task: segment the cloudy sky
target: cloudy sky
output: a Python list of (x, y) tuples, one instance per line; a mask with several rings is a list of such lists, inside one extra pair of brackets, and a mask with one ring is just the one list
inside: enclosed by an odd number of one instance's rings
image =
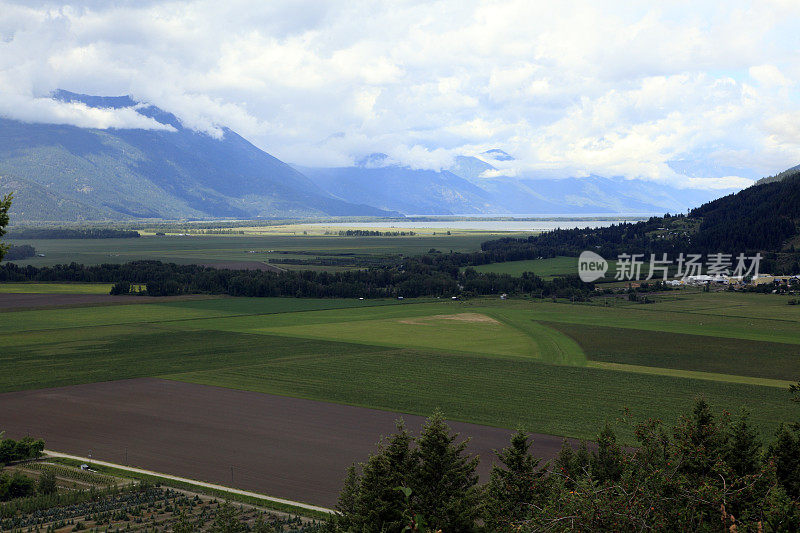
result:
[(416, 168), (449, 167), (455, 154), (475, 155), (493, 147), (503, 149), (517, 158), (502, 165), (505, 174), (623, 176), (707, 187), (737, 185), (800, 163), (800, 32), (800, 3), (794, 0), (633, 2), (559, 1), (406, 1), (378, 2), (306, 0), (158, 2), (0, 2), (0, 115), (28, 121), (68, 123), (86, 127), (161, 127), (130, 110), (93, 110), (52, 101), (46, 97), (57, 88), (98, 95), (130, 95), (175, 113), (186, 126), (215, 135), (226, 125), (282, 160), (303, 165), (343, 166), (372, 152), (386, 152), (394, 160)]

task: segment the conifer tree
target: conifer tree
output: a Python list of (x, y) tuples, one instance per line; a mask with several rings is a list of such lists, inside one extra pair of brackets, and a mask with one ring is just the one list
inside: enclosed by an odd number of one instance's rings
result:
[(418, 445), (413, 454), (415, 465), (414, 473), (410, 480), (415, 511), (425, 518), (427, 525), (434, 530), (467, 532), (473, 529), (477, 515), (477, 473), (478, 457), (468, 457), (466, 450), (468, 439), (457, 444), (458, 434), (452, 434), (441, 413), (438, 409), (427, 421), (417, 441)]
[(380, 444), (378, 452), (370, 457), (362, 466), (362, 472), (359, 477), (355, 466), (349, 467), (343, 490), (336, 508), (340, 515), (337, 520), (340, 529), (347, 531), (373, 531), (400, 532), (404, 526), (403, 517), (405, 509), (404, 495), (396, 489), (407, 484), (408, 477), (412, 470), (410, 445), (413, 441), (401, 419), (397, 424), (397, 432)]
[[(5, 229), (9, 222), (9, 217), (8, 213), (10, 209), (13, 197), (14, 196), (10, 194), (0, 198), (0, 238), (7, 233)], [(7, 247), (0, 243), (0, 261), (2, 261), (4, 255)]]
[(727, 433), (725, 455), (725, 461), (734, 473), (739, 476), (755, 475), (759, 470), (761, 459), (760, 455), (761, 449), (761, 443), (755, 429), (749, 423), (749, 417), (747, 413), (743, 413), (737, 421), (728, 428)]
[(623, 452), (616, 440), (616, 435), (610, 426), (607, 423), (597, 438), (598, 451), (592, 454), (591, 465), (592, 478), (599, 482), (615, 482), (619, 480), (623, 472)]
[(546, 471), (540, 467), (541, 459), (535, 458), (530, 451), (531, 443), (526, 433), (520, 429), (512, 436), (510, 446), (496, 453), (501, 466), (496, 464), (492, 467), (486, 491), (486, 501), (484, 511), (484, 520), (488, 530), (493, 531), (513, 530), (520, 521), (529, 519), (533, 510), (532, 505), (547, 497), (547, 482)]

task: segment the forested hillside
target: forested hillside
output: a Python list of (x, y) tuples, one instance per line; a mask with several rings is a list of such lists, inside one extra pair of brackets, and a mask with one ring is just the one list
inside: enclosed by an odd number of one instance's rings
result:
[(484, 243), (482, 247), (486, 257), (496, 261), (531, 259), (561, 255), (576, 256), (585, 250), (592, 250), (609, 259), (623, 253), (660, 254), (666, 253), (673, 257), (680, 253), (709, 253), (752, 254), (759, 252), (765, 257), (764, 269), (778, 273), (797, 271), (797, 249), (800, 244), (800, 174), (794, 173), (780, 180), (763, 183), (705, 204), (684, 215), (666, 215), (635, 223), (625, 223), (603, 228), (557, 230), (524, 239), (507, 238)]

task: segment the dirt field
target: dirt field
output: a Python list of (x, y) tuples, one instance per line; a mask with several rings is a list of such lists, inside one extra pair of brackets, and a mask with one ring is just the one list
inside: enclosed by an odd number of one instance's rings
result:
[(434, 315), (418, 318), (402, 320), (399, 321), (400, 323), (418, 325), (427, 324), (435, 324), (441, 321), (450, 321), (472, 323), (477, 323), (500, 324), (497, 320), (483, 314), (477, 313), (458, 313), (460, 314), (444, 315)]
[[(398, 413), (149, 378), (58, 388), (0, 394), (0, 428), (12, 438), (30, 434), (44, 438), (49, 449), (114, 462), (127, 464), (157, 471), (264, 493), (270, 495), (323, 506), (334, 506), (346, 467), (367, 457), (380, 436), (392, 433)], [(507, 446), (510, 430), (453, 422), (454, 430), (473, 437), (469, 449), (482, 457), (481, 474), (485, 480), (494, 450)], [(561, 438), (543, 435), (534, 437), (534, 451), (538, 456), (553, 457), (561, 447)], [(403, 415), (409, 428), (416, 434), (422, 421), (420, 417)]]

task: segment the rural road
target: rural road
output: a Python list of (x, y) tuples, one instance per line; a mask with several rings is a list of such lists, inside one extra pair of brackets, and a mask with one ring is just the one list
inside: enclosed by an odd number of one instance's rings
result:
[[(29, 435), (44, 438), (48, 449), (175, 476), (272, 496), (330, 509), (336, 504), (348, 466), (365, 461), (375, 450), (380, 437), (395, 432), (395, 420), (402, 417), (412, 434), (418, 434), (424, 417), (338, 404), (152, 378), (142, 378), (0, 394), (0, 427), (11, 439)], [(464, 438), (471, 437), (467, 452), (480, 456), (479, 475), (486, 481), (496, 451), (508, 446), (512, 430), (465, 423), (451, 422), (450, 427)], [(533, 454), (550, 460), (561, 449), (562, 437), (533, 434)]]
[(286, 504), (305, 509), (326, 513), (333, 513), (334, 510), (326, 508), (274, 497), (224, 486), (171, 475), (144, 469), (136, 468), (74, 455), (66, 454), (50, 450), (44, 450), (47, 457), (58, 457), (71, 459), (102, 466), (111, 467), (126, 471), (155, 476), (181, 482), (189, 483), (194, 485), (241, 495), (263, 499), (282, 504)]

